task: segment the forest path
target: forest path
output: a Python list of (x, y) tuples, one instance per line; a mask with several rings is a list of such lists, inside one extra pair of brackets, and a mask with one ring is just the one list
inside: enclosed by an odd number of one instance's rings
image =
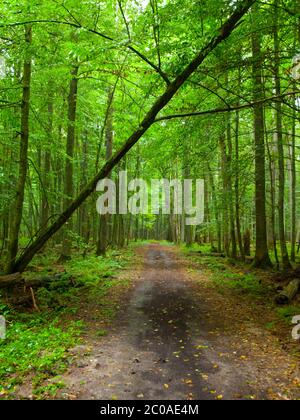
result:
[[(92, 350), (90, 354), (79, 359), (77, 366), (73, 366), (63, 378), (68, 387), (62, 391), (62, 398), (109, 400), (114, 399), (125, 400), (132, 399), (189, 400), (268, 398), (267, 393), (284, 380), (280, 372), (289, 367), (285, 352), (275, 353), (273, 346), (274, 338), (262, 336), (265, 332), (252, 328), (255, 336), (254, 343), (249, 344), (246, 331), (242, 336), (232, 330), (228, 332), (224, 325), (222, 300), (214, 299), (214, 294), (192, 280), (181, 259), (181, 255), (174, 249), (153, 244), (145, 247), (141, 251), (145, 260), (144, 267), (130, 296), (108, 336), (92, 344)], [(262, 347), (261, 358), (243, 356), (244, 348), (236, 348), (236, 339), (244, 343), (247, 350)], [(280, 388), (275, 397), (280, 398)], [(278, 365), (274, 366), (274, 354)]]

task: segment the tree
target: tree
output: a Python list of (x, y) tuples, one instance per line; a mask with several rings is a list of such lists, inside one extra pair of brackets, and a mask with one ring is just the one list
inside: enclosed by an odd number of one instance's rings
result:
[[(64, 191), (65, 195), (64, 206), (66, 209), (71, 204), (74, 191), (73, 181), (74, 165), (73, 161), (74, 157), (75, 137), (76, 130), (75, 126), (76, 120), (77, 103), (78, 83), (78, 75), (79, 67), (77, 64), (73, 66), (71, 73), (71, 78), (69, 86), (68, 105), (68, 128), (66, 150), (65, 177), (65, 184)], [(72, 239), (71, 235), (72, 229), (72, 219), (70, 218), (64, 235), (61, 258), (64, 260), (70, 259), (71, 255), (71, 245)]]
[[(254, 125), (255, 147), (255, 194), (256, 216), (256, 249), (254, 266), (258, 268), (266, 268), (272, 266), (268, 251), (267, 236), (266, 205), (266, 192), (265, 181), (266, 177), (265, 170), (265, 145), (264, 122), (264, 113), (263, 104), (258, 104), (254, 106)], [(264, 95), (264, 89), (262, 77), (262, 55), (260, 34), (254, 29), (252, 36), (253, 72), (253, 98), (255, 102), (260, 101)]]
[(7, 259), (6, 272), (9, 273), (13, 271), (17, 256), (20, 230), (23, 212), (25, 189), (28, 167), (29, 126), (30, 101), (31, 85), (31, 75), (32, 61), (30, 48), (32, 41), (32, 27), (29, 25), (25, 25), (25, 36), (26, 50), (24, 59), (22, 89), (23, 90), (21, 112), (21, 126), (19, 160), (19, 173), (16, 192), (16, 196), (12, 219)]
[(238, 5), (236, 9), (222, 27), (218, 30), (216, 35), (202, 48), (200, 52), (170, 84), (169, 82), (165, 91), (155, 102), (141, 123), (137, 130), (131, 135), (123, 146), (103, 167), (100, 171), (87, 185), (70, 205), (47, 230), (38, 236), (11, 268), (10, 271), (23, 271), (35, 255), (56, 232), (69, 220), (72, 215), (80, 206), (93, 192), (99, 180), (106, 177), (112, 170), (148, 130), (155, 122), (157, 116), (165, 107), (190, 77), (217, 46), (230, 36), (242, 18), (256, 1), (252, 0), (246, 0)]
[[(291, 269), (289, 257), (286, 244), (285, 225), (285, 212), (284, 208), (285, 198), (285, 166), (282, 123), (282, 108), (280, 100), (277, 100), (275, 104), (276, 114), (276, 132), (278, 156), (279, 178), (278, 212), (279, 216), (279, 232), (283, 269)], [(275, 0), (274, 6), (275, 14), (274, 18), (275, 22), (274, 29), (274, 50), (275, 54), (274, 69), (275, 86), (276, 94), (279, 98), (281, 94), (280, 67), (280, 46), (278, 32), (278, 0)]]

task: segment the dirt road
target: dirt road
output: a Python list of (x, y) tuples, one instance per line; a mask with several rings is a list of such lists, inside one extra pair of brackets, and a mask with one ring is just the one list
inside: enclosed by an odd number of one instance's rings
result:
[[(268, 364), (273, 359), (263, 356), (259, 359), (243, 356), (242, 349), (235, 349), (234, 344), (237, 338), (233, 332), (226, 332), (222, 312), (222, 300), (216, 302), (208, 296), (195, 293), (193, 281), (179, 263), (177, 254), (170, 249), (155, 245), (150, 245), (144, 250), (145, 260), (144, 268), (127, 304), (119, 315), (115, 326), (108, 336), (93, 344), (92, 352), (88, 356), (78, 357), (77, 366), (72, 367), (64, 379), (68, 386), (61, 396), (65, 398), (88, 399), (149, 399), (172, 400), (199, 399), (203, 400), (216, 399), (267, 399), (270, 386), (279, 386), (276, 394), (280, 399), (280, 386), (283, 382), (281, 371), (288, 367), (288, 361), (282, 366), (285, 354), (278, 353), (278, 368)], [(261, 335), (265, 331), (258, 331), (256, 347), (260, 347)], [(272, 373), (266, 376), (266, 370)], [(273, 354), (273, 347), (268, 350)]]

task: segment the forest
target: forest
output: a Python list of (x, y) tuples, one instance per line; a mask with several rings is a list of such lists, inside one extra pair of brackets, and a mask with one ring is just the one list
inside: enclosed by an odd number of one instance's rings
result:
[[(300, 399), (300, 176), (300, 4), (295, 0), (46, 0), (1, 0), (0, 11), (0, 399), (179, 400)], [(117, 195), (125, 188), (120, 179), (125, 172), (129, 180), (140, 179), (150, 188), (152, 180), (203, 181), (203, 220), (197, 225), (186, 224), (187, 209), (175, 211), (176, 192), (171, 187), (169, 212), (151, 210), (149, 195), (145, 211), (128, 212), (118, 202), (114, 214), (96, 212), (101, 179), (115, 183)], [(139, 187), (125, 192), (131, 196), (139, 191)]]

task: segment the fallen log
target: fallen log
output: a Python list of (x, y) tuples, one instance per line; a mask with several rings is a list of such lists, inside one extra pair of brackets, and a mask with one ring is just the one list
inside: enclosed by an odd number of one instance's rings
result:
[(278, 305), (284, 305), (290, 303), (300, 290), (300, 279), (294, 279), (284, 288), (276, 298), (275, 301)]
[[(57, 274), (53, 276), (44, 276), (39, 278), (33, 279), (24, 279), (20, 273), (16, 273), (14, 274), (4, 276), (0, 276), (0, 289), (6, 289), (23, 286), (30, 288), (49, 287), (51, 284), (51, 287), (55, 287), (55, 285), (59, 285), (66, 273)], [(72, 284), (72, 279), (65, 278), (66, 284)]]
[(0, 276), (0, 289), (10, 288), (24, 284), (24, 279), (23, 279), (21, 274), (19, 273), (15, 273), (13, 274), (12, 274), (4, 276)]
[(191, 251), (190, 250), (189, 255), (193, 256), (198, 255), (202, 257), (209, 257), (222, 258), (226, 258), (226, 255), (223, 253), (214, 252), (208, 253), (204, 253), (200, 251)]
[[(61, 285), (60, 283), (64, 275), (64, 273), (60, 274), (57, 274), (53, 276), (46, 276), (38, 278), (32, 279), (25, 279), (24, 284), (25, 287), (29, 287), (34, 288), (44, 287), (46, 288), (50, 286), (55, 288), (55, 285)], [(65, 282), (66, 284), (70, 284), (71, 283), (70, 279), (66, 278)]]

